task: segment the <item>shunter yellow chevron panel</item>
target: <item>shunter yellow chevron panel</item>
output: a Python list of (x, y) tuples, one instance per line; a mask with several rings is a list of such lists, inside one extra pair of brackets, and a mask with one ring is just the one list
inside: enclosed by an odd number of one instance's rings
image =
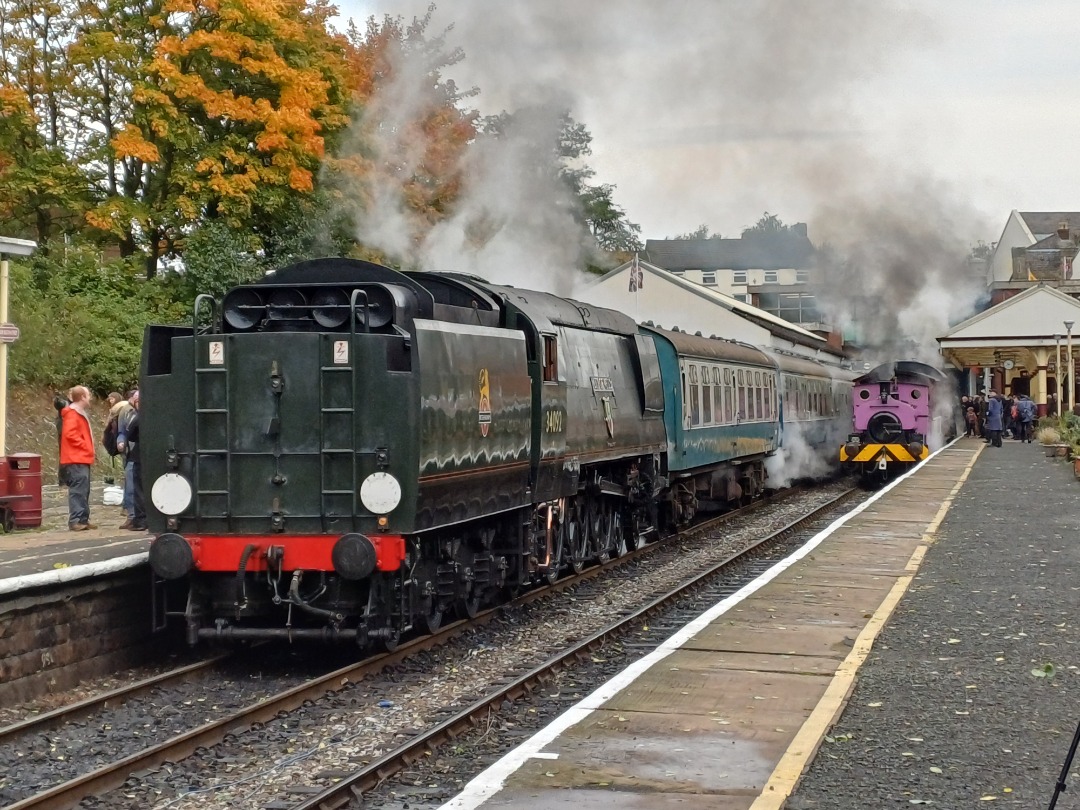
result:
[(928, 448), (923, 444), (921, 454), (916, 459), (903, 444), (869, 444), (862, 447), (854, 457), (849, 456), (844, 446), (840, 447), (840, 459), (843, 463), (847, 461), (858, 462), (865, 462), (878, 461), (883, 453), (887, 461), (906, 462), (913, 462), (927, 458)]

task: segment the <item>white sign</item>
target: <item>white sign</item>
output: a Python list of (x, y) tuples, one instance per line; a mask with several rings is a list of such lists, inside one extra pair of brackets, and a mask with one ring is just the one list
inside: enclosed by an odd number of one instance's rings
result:
[(224, 365), (224, 346), (223, 341), (211, 341), (209, 344), (209, 365)]
[(335, 364), (348, 364), (349, 360), (349, 342), (344, 340), (334, 341), (333, 350), (333, 359)]
[(0, 326), (0, 342), (7, 343), (12, 343), (20, 337), (20, 331), (18, 327), (11, 323), (2, 323)]

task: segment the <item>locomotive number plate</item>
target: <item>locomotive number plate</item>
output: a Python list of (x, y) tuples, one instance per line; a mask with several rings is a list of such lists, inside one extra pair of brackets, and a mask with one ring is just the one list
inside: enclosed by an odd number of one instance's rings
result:
[(208, 359), (209, 365), (224, 365), (224, 345), (222, 341), (211, 341), (209, 344)]
[(335, 364), (347, 364), (349, 361), (349, 341), (341, 340), (339, 341), (334, 341), (333, 350), (333, 360)]

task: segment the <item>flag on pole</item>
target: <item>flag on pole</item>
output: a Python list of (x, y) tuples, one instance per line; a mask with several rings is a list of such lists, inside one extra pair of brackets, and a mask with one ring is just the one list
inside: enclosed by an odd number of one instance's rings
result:
[(636, 292), (643, 287), (643, 271), (639, 263), (638, 253), (635, 253), (630, 270), (629, 287), (629, 292)]

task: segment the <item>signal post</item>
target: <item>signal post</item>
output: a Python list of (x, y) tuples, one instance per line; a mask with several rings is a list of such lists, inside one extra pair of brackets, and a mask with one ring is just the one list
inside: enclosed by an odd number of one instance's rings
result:
[(8, 345), (19, 337), (18, 327), (8, 322), (9, 314), (9, 256), (29, 256), (36, 250), (37, 244), (33, 241), (0, 236), (0, 460), (6, 456), (7, 388), (7, 373)]

